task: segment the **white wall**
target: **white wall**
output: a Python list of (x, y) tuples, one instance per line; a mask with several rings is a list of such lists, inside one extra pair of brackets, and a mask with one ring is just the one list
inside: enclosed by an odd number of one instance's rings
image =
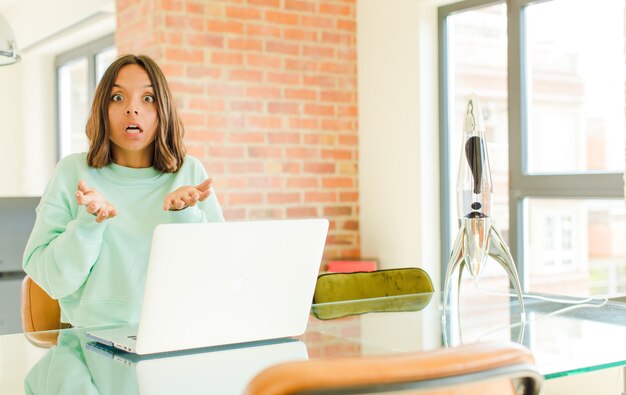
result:
[(363, 256), (379, 258), (383, 268), (414, 266), (422, 267), (431, 275), (434, 285), (438, 288), (440, 273), (439, 244), (439, 187), (437, 64), (437, 5), (437, 1), (395, 0), (390, 1), (370, 0), (358, 0), (357, 13), (358, 82), (359, 108), (359, 166), (361, 243)]
[(14, 3), (10, 8), (0, 11), (10, 23), (15, 33), (22, 60), (11, 66), (0, 67), (0, 136), (0, 196), (35, 196), (41, 194), (57, 160), (55, 100), (55, 77), (54, 60), (57, 55), (115, 31), (115, 0), (22, 0)]

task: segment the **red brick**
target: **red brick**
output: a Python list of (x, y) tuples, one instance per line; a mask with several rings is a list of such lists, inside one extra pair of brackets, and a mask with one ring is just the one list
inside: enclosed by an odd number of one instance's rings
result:
[(159, 8), (162, 10), (171, 11), (182, 11), (183, 9), (183, 2), (180, 0), (161, 0), (159, 4)]
[(283, 151), (281, 147), (273, 147), (251, 146), (253, 147), (248, 147), (247, 151), (250, 158), (279, 158), (283, 157)]
[(280, 219), (285, 217), (285, 210), (282, 208), (269, 208), (267, 209), (253, 209), (249, 211), (248, 217), (252, 219)]
[(204, 31), (204, 21), (201, 17), (184, 15), (165, 15), (165, 24), (166, 28), (179, 30), (182, 31), (187, 31), (191, 30), (196, 31)]
[(239, 53), (229, 52), (213, 52), (211, 56), (211, 63), (215, 64), (230, 65), (243, 65), (243, 55)]
[(341, 116), (347, 116), (356, 117), (358, 114), (358, 109), (356, 105), (350, 105), (346, 106), (339, 106), (338, 109), (338, 115)]
[(318, 28), (327, 28), (329, 29), (333, 27), (334, 23), (333, 19), (328, 17), (306, 16), (301, 17), (300, 25), (304, 26), (308, 26)]
[(229, 139), (228, 137), (229, 142), (237, 144), (242, 143), (252, 143), (259, 144), (265, 142), (265, 133), (259, 133), (243, 132), (241, 133), (233, 133), (229, 134)]
[(325, 87), (336, 87), (336, 79), (335, 77), (319, 75), (315, 76), (306, 76), (306, 74), (303, 78), (303, 84), (306, 85)]
[(285, 59), (285, 69), (289, 70), (306, 71), (317, 71), (318, 67), (317, 62), (312, 60), (295, 59), (291, 59), (287, 58), (289, 59)]
[(348, 5), (340, 5), (333, 3), (321, 3), (319, 10), (321, 14), (328, 14), (340, 16), (353, 16), (354, 8)]
[(241, 97), (246, 95), (246, 88), (238, 84), (238, 85), (223, 84), (210, 84), (206, 85), (206, 94), (210, 96), (219, 96), (231, 98), (236, 97)]
[(206, 27), (209, 32), (222, 33), (231, 33), (242, 34), (244, 29), (243, 23), (239, 22), (225, 22), (213, 20), (209, 20), (206, 25)]
[(285, 89), (284, 95), (286, 99), (290, 99), (311, 100), (318, 100), (318, 95), (317, 91), (309, 89)]
[(335, 163), (325, 163), (309, 162), (305, 162), (303, 169), (305, 173), (335, 173)]
[(339, 19), (337, 22), (337, 28), (341, 30), (344, 30), (352, 32), (356, 32), (356, 21), (354, 20), (349, 20)]
[(304, 202), (318, 202), (322, 203), (335, 202), (336, 200), (336, 193), (332, 191), (320, 192), (305, 192), (304, 197)]
[(318, 40), (318, 36), (317, 32), (309, 30), (299, 29), (285, 29), (283, 35), (284, 38), (288, 40), (306, 41), (310, 41), (314, 42)]
[(225, 107), (225, 103), (223, 99), (214, 99), (214, 100), (203, 98), (195, 97), (189, 98), (188, 108), (196, 110), (200, 110), (214, 112), (220, 112), (224, 111)]
[(251, 98), (260, 98), (264, 99), (277, 98), (281, 97), (281, 90), (275, 87), (259, 86), (247, 86), (245, 90), (246, 95)]
[(304, 113), (310, 115), (327, 116), (331, 116), (335, 115), (335, 110), (334, 106), (328, 105), (305, 104), (304, 109)]
[(319, 65), (320, 72), (325, 72), (343, 74), (356, 74), (356, 65), (353, 63), (342, 63), (328, 62), (324, 62)]
[(303, 46), (303, 55), (308, 57), (312, 57), (317, 59), (320, 58), (329, 58), (336, 59), (336, 52), (335, 48), (331, 47), (319, 46)]
[(245, 209), (241, 208), (240, 209), (224, 208), (223, 210), (224, 214), (224, 218), (229, 221), (236, 220), (242, 220), (246, 218), (246, 213)]
[(285, 152), (286, 158), (291, 159), (306, 159), (319, 158), (319, 151), (313, 148), (299, 147), (286, 147)]
[(282, 120), (280, 117), (270, 116), (248, 116), (246, 122), (248, 126), (254, 128), (259, 128), (276, 129), (282, 127)]
[(320, 100), (327, 102), (354, 102), (355, 97), (353, 92), (347, 91), (321, 91), (320, 94)]
[(239, 205), (260, 204), (263, 200), (263, 196), (259, 193), (236, 193), (232, 194), (228, 194), (227, 197), (228, 203), (231, 205)]
[(249, 7), (242, 7), (228, 6), (226, 9), (226, 17), (234, 19), (261, 19), (261, 10)]
[(326, 178), (322, 179), (322, 187), (330, 189), (339, 188), (349, 188), (354, 187), (354, 182), (352, 178), (344, 177), (332, 177), (330, 178)]
[(296, 103), (278, 102), (280, 103), (274, 102), (270, 102), (268, 105), (268, 112), (271, 114), (300, 114), (300, 105)]
[(265, 6), (274, 7), (279, 7), (280, 3), (280, 0), (248, 0), (249, 4)]
[(209, 147), (208, 154), (212, 157), (217, 158), (215, 157), (226, 158), (243, 158), (245, 153), (244, 147)]
[(273, 68), (278, 69), (282, 67), (282, 59), (278, 56), (259, 54), (246, 54), (246, 62), (248, 66), (258, 67), (265, 68)]
[(204, 2), (193, 2), (187, 1), (185, 5), (185, 12), (191, 14), (198, 14), (202, 15), (206, 13), (205, 4), (202, 3)]
[(339, 194), (339, 201), (342, 202), (357, 202), (359, 198), (358, 192), (342, 192), (340, 193)]
[(254, 51), (262, 51), (262, 43), (260, 40), (250, 39), (246, 39), (232, 38), (228, 40), (228, 48), (237, 50)]
[(207, 130), (205, 125), (201, 128), (194, 128), (186, 126), (185, 134), (185, 138), (188, 142), (193, 140), (204, 143), (210, 143), (214, 142), (216, 143), (220, 143), (224, 141), (224, 132), (212, 131)]
[(186, 75), (191, 78), (195, 79), (202, 78), (219, 79), (222, 75), (222, 69), (217, 67), (197, 66), (193, 66), (191, 65), (187, 67), (187, 71)]
[(334, 135), (325, 134), (321, 135), (320, 134), (316, 134), (314, 135), (306, 135), (304, 136), (304, 140), (305, 144), (330, 145), (336, 145), (337, 137)]
[(320, 183), (318, 178), (310, 177), (299, 177), (297, 178), (291, 178), (287, 180), (287, 187), (292, 188), (319, 188)]
[(265, 169), (263, 163), (259, 162), (243, 162), (241, 163), (227, 163), (225, 172), (226, 171), (230, 173), (263, 173)]
[(321, 157), (322, 159), (326, 159), (347, 160), (352, 159), (352, 151), (344, 149), (328, 150), (330, 149), (323, 149), (321, 152)]
[(235, 70), (231, 70), (229, 74), (229, 80), (234, 81), (262, 82), (263, 78), (263, 72), (258, 70), (250, 70), (248, 69), (244, 70), (239, 69)]
[(274, 84), (280, 84), (297, 85), (301, 84), (301, 78), (299, 74), (287, 73), (269, 72), (267, 76), (267, 82)]
[(263, 110), (264, 104), (262, 101), (238, 101), (234, 100), (236, 101), (231, 101), (229, 105), (229, 109), (233, 111), (252, 112), (260, 112)]
[(295, 10), (300, 11), (315, 12), (317, 7), (316, 6), (316, 2), (312, 1), (292, 0), (286, 0), (285, 3), (285, 8), (288, 10)]
[[(289, 127), (297, 129), (310, 129), (314, 130), (319, 128), (319, 123), (317, 119), (313, 118), (290, 118), (289, 121)], [(307, 138), (305, 135), (305, 139)], [(306, 139), (305, 142), (306, 144)]]
[(173, 48), (166, 48), (166, 58), (169, 60), (174, 61), (191, 62), (200, 63), (204, 62), (204, 51), (200, 50), (192, 50)]
[(358, 144), (358, 136), (356, 135), (342, 135), (340, 136), (339, 137), (339, 144), (342, 145), (350, 145), (354, 146)]
[(188, 44), (192, 46), (196, 46), (206, 48), (224, 48), (224, 38), (220, 36), (212, 34), (204, 33), (187, 33), (185, 36)]
[(347, 118), (341, 118), (339, 119), (325, 119), (321, 120), (321, 129), (325, 131), (356, 131), (356, 125), (354, 124), (357, 122), (353, 119)]
[(284, 42), (278, 41), (269, 41), (266, 45), (266, 51), (274, 53), (278, 53), (290, 55), (298, 55), (300, 52), (300, 46), (296, 44), (288, 44)]
[(358, 231), (359, 229), (359, 221), (355, 220), (346, 220), (343, 225), (342, 229), (347, 230), (353, 230)]
[(282, 35), (282, 31), (279, 27), (268, 25), (252, 25), (248, 24), (250, 25), (246, 25), (246, 33), (248, 36), (259, 37), (269, 37), (280, 38)]
[(247, 180), (248, 186), (254, 188), (276, 189), (280, 189), (284, 186), (282, 177), (249, 177)]
[(268, 193), (267, 198), (268, 203), (273, 204), (280, 204), (299, 203), (301, 199), (300, 193)]
[(318, 209), (314, 207), (288, 207), (287, 210), (287, 218), (314, 218), (318, 217)]
[(322, 42), (335, 44), (347, 46), (354, 45), (356, 40), (355, 36), (351, 34), (344, 34), (332, 32), (322, 32)]
[(290, 133), (285, 132), (285, 133), (267, 133), (268, 141), (271, 144), (301, 144), (301, 137), (300, 133)]
[(294, 14), (276, 11), (267, 11), (265, 14), (265, 18), (268, 22), (280, 24), (285, 25), (294, 25), (298, 24), (299, 20), (298, 15)]

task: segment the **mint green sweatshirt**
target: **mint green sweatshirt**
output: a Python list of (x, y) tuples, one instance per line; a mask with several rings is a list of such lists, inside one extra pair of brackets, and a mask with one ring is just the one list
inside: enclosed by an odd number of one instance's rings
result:
[[(62, 320), (76, 326), (89, 326), (125, 322), (138, 322), (153, 229), (161, 223), (176, 223), (223, 222), (224, 218), (214, 191), (204, 201), (180, 211), (164, 211), (162, 207), (165, 195), (183, 186), (198, 185), (208, 177), (200, 162), (195, 158), (187, 156), (181, 169), (176, 173), (163, 173), (153, 168), (135, 169), (112, 164), (100, 169), (87, 166), (86, 153), (69, 155), (59, 162), (37, 208), (37, 218), (24, 254), (23, 265), (25, 272), (54, 298), (60, 301)], [(117, 209), (117, 216), (99, 223), (76, 201), (77, 184), (82, 178), (90, 188), (95, 189)]]

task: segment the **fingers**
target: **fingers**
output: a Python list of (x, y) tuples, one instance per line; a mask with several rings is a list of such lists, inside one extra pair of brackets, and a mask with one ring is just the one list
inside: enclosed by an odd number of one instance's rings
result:
[(195, 187), (197, 190), (202, 192), (207, 191), (209, 190), (212, 184), (212, 179), (210, 178), (208, 178), (200, 184)]

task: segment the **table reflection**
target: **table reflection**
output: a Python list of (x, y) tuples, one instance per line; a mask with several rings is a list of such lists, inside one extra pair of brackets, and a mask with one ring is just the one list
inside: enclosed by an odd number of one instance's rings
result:
[(60, 331), (56, 342), (26, 375), (24, 386), (26, 394), (58, 394), (62, 393), (95, 395), (124, 394), (160, 395), (180, 393), (185, 394), (241, 394), (249, 380), (264, 368), (285, 361), (308, 359), (306, 346), (300, 340), (288, 339), (253, 343), (245, 345), (217, 347), (147, 356), (140, 356), (117, 351), (86, 340), (82, 331)]

